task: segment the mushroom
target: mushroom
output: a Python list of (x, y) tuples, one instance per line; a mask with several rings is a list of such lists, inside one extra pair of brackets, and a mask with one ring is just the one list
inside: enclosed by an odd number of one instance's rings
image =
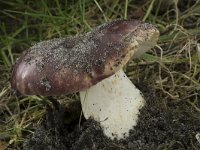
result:
[(32, 95), (53, 96), (78, 92), (80, 92), (80, 96), (83, 113), (86, 119), (91, 118), (99, 122), (106, 136), (112, 139), (121, 139), (128, 136), (129, 132), (137, 123), (139, 111), (144, 105), (145, 101), (140, 91), (135, 87), (122, 70), (123, 66), (132, 58), (137, 58), (145, 52), (155, 46), (159, 36), (159, 32), (153, 25), (136, 20), (115, 20), (115, 21), (101, 25), (84, 35), (75, 37), (57, 38), (41, 42), (33, 46), (18, 59), (12, 71), (11, 82), (12, 88), (24, 95)]

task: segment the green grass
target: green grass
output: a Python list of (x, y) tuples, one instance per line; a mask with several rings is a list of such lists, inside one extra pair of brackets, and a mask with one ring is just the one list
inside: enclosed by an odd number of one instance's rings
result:
[[(157, 93), (162, 96), (166, 104), (166, 109), (173, 109), (168, 104), (175, 103), (180, 103), (184, 101), (188, 104), (181, 108), (177, 105), (176, 110), (185, 111), (190, 112), (193, 117), (200, 119), (200, 57), (200, 53), (197, 49), (197, 45), (200, 41), (200, 0), (183, 1), (171, 0), (169, 6), (162, 4), (161, 0), (154, 0), (137, 2), (129, 0), (122, 1), (118, 0), (114, 1), (110, 0), (78, 0), (66, 1), (52, 0), (51, 2), (46, 0), (37, 1), (19, 0), (14, 0), (10, 1), (0, 1), (0, 85), (0, 136), (10, 137), (9, 143), (16, 145), (23, 141), (24, 135), (32, 131), (33, 123), (40, 123), (45, 111), (42, 97), (33, 96), (25, 97), (17, 97), (12, 91), (9, 83), (10, 73), (13, 65), (20, 54), (36, 42), (57, 37), (77, 35), (88, 31), (99, 24), (119, 18), (129, 18), (127, 19), (137, 18), (150, 23), (156, 24), (161, 33), (160, 39), (157, 47), (146, 54), (138, 61), (131, 60), (126, 68), (126, 72), (130, 78), (135, 82), (139, 80), (143, 80), (154, 86)], [(77, 95), (67, 95), (59, 98), (62, 103), (67, 103), (75, 99), (79, 99)]]

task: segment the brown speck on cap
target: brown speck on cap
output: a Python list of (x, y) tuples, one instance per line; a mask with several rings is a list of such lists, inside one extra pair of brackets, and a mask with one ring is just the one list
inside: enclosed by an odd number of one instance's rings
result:
[(87, 89), (88, 88), (102, 80), (112, 75), (123, 67), (134, 54), (138, 50), (139, 42), (151, 40), (152, 33), (158, 33), (157, 29), (152, 25), (135, 20), (117, 20), (109, 23), (106, 23), (83, 35), (77, 37), (57, 38), (41, 42), (28, 49), (28, 51), (21, 56), (16, 63), (12, 71), (11, 82), (12, 88), (24, 95), (36, 95), (51, 96), (72, 93)]

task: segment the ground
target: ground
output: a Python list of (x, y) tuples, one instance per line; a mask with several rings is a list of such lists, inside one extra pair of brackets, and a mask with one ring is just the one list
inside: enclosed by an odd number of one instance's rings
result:
[[(144, 94), (146, 101), (146, 106), (142, 109), (137, 126), (130, 133), (129, 138), (124, 140), (116, 141), (118, 140), (113, 141), (105, 137), (99, 124), (91, 119), (86, 121), (83, 118), (80, 127), (77, 121), (70, 124), (64, 124), (63, 119), (70, 116), (81, 109), (77, 101), (75, 104), (79, 106), (67, 113), (63, 111), (66, 108), (60, 108), (60, 110), (48, 109), (46, 118), (43, 123), (37, 126), (35, 132), (26, 139), (24, 143), (23, 148), (29, 150), (45, 149), (45, 148), (53, 150), (60, 150), (71, 149), (76, 150), (91, 149), (96, 150), (103, 149), (110, 150), (133, 149), (140, 149), (144, 150), (153, 149), (191, 149), (200, 149), (200, 145), (195, 137), (195, 136), (200, 130), (200, 123), (198, 119), (193, 117), (188, 113), (177, 113), (173, 111), (168, 110), (163, 107), (162, 100), (155, 92), (152, 88), (147, 85), (140, 83), (140, 89)], [(79, 119), (79, 114), (75, 118)], [(182, 104), (183, 107), (185, 104)]]
[[(0, 1), (0, 74), (0, 149), (38, 149), (36, 146), (47, 149), (133, 149), (200, 149), (200, 144), (195, 136), (200, 132), (200, 67), (199, 63), (200, 59), (200, 21), (199, 17), (200, 13), (200, 0), (152, 0), (148, 1), (128, 0), (123, 1), (99, 0), (82, 0), (62, 1), (56, 0), (51, 2), (44, 0), (38, 2), (27, 0)], [(156, 25), (161, 34), (157, 46), (144, 55), (139, 59), (130, 61), (124, 69), (127, 75), (131, 80), (144, 94), (147, 102), (146, 106), (142, 109), (139, 121), (135, 129), (130, 132), (130, 139), (119, 141), (111, 141), (104, 136), (98, 123), (91, 120), (86, 121), (83, 117), (79, 124), (81, 110), (78, 93), (71, 95), (65, 95), (52, 98), (59, 101), (59, 109), (54, 108), (48, 98), (39, 96), (28, 96), (16, 95), (11, 88), (9, 81), (11, 70), (17, 58), (28, 48), (35, 43), (52, 38), (78, 35), (89, 31), (94, 27), (100, 24), (116, 19), (117, 18), (139, 19)]]

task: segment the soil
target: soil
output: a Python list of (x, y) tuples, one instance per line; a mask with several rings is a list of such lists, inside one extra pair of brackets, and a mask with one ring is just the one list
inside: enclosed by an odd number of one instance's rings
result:
[[(67, 109), (60, 105), (59, 108), (54, 108), (48, 107), (47, 112), (46, 119), (44, 119), (43, 123), (38, 126), (36, 126), (34, 134), (28, 136), (23, 145), (23, 149), (28, 150), (98, 150), (102, 149), (107, 150), (121, 150), (128, 149), (132, 150), (167, 149), (181, 149), (200, 150), (200, 144), (195, 137), (196, 134), (200, 132), (200, 121), (196, 118), (185, 111), (184, 112), (184, 108), (185, 103), (183, 102), (166, 107), (163, 100), (158, 96), (159, 94), (154, 91), (152, 87), (149, 87), (144, 84), (138, 88), (143, 92), (146, 100), (146, 105), (141, 111), (138, 123), (134, 130), (130, 131), (130, 135), (127, 139), (118, 141), (112, 141), (104, 136), (99, 124), (91, 119), (86, 121), (83, 117), (79, 125), (79, 119), (81, 107), (79, 102), (76, 102), (70, 106)], [(176, 111), (175, 107), (183, 108), (183, 110)], [(73, 118), (71, 119), (66, 119), (67, 118)], [(180, 107), (181, 104), (183, 107)], [(173, 109), (169, 108), (173, 107)]]

